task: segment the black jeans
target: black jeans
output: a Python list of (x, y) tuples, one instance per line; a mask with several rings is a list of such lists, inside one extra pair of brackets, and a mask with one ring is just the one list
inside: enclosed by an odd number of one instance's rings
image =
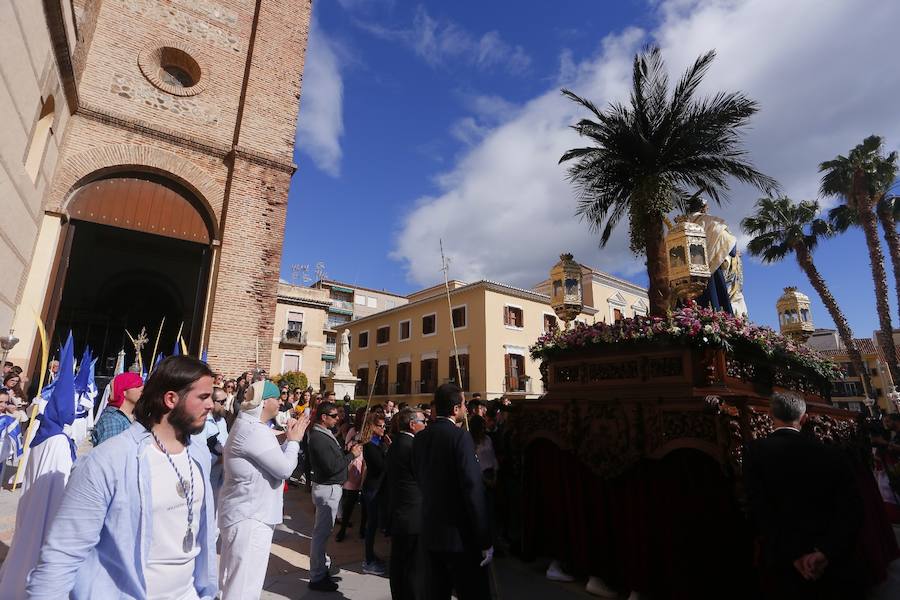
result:
[(377, 490), (369, 490), (363, 489), (362, 493), (363, 503), (365, 509), (366, 517), (365, 528), (360, 530), (365, 532), (365, 561), (372, 562), (377, 559), (374, 549), (374, 544), (378, 526), (378, 495)]
[[(341, 523), (339, 531), (339, 536), (344, 537), (355, 507), (359, 500), (360, 493), (359, 490), (350, 490), (344, 489), (341, 502)], [(365, 523), (365, 512), (364, 510), (360, 527), (360, 531), (364, 531)]]

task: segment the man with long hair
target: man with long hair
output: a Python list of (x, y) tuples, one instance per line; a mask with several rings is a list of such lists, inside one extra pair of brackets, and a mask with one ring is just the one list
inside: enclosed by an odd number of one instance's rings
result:
[(213, 372), (201, 361), (185, 355), (165, 358), (149, 377), (135, 409), (135, 423), (123, 433), (106, 441), (80, 460), (69, 481), (62, 503), (45, 540), (37, 566), (31, 573), (27, 587), (28, 598), (54, 600), (69, 598), (76, 600), (96, 598), (211, 599), (217, 595), (216, 528), (209, 476), (210, 454), (202, 440), (192, 444), (192, 436), (201, 433), (212, 406)]

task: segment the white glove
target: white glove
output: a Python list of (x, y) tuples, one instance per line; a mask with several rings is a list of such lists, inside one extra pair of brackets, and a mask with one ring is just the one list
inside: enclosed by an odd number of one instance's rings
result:
[(494, 553), (494, 549), (492, 545), (491, 547), (485, 550), (482, 550), (483, 559), (479, 566), (483, 567), (491, 563)]

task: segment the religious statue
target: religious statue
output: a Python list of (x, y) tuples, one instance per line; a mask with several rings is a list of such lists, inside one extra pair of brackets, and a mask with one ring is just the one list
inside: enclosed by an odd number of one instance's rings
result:
[(687, 215), (688, 220), (703, 227), (706, 235), (707, 263), (711, 275), (705, 291), (697, 300), (698, 304), (718, 310), (723, 310), (737, 316), (748, 316), (748, 310), (742, 293), (743, 281), (743, 272), (740, 254), (737, 249), (737, 238), (730, 230), (724, 219), (708, 214), (708, 206), (702, 200), (694, 212)]
[(349, 330), (345, 329), (341, 335), (341, 342), (334, 370), (334, 372), (343, 374), (349, 372), (350, 335)]

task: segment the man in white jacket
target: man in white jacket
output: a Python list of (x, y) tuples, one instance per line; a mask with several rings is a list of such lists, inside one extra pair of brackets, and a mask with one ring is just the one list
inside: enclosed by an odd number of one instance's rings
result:
[(308, 418), (292, 419), (287, 423), (285, 442), (279, 447), (274, 431), (267, 425), (279, 411), (279, 390), (271, 381), (256, 381), (247, 391), (224, 449), (224, 482), (219, 495), (219, 508), (218, 519), (222, 543), (219, 577), (223, 600), (260, 598), (267, 567), (260, 564), (260, 557), (268, 557), (275, 525), (281, 523), (283, 518), (283, 484), (297, 466), (301, 440), (308, 425)]

